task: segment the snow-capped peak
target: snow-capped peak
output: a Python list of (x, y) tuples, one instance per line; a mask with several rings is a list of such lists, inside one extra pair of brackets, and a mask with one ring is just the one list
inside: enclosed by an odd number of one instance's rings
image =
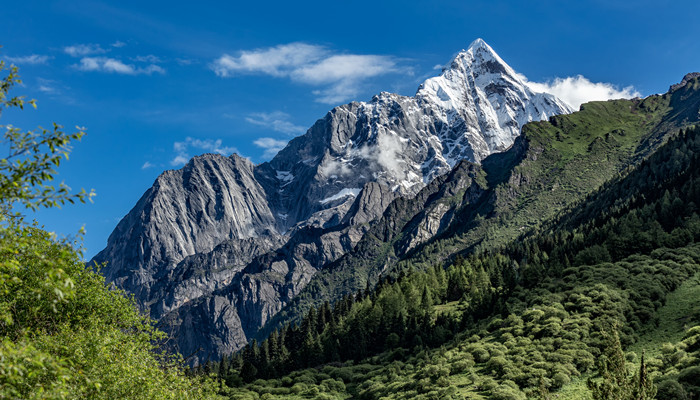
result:
[(472, 141), (472, 147), (476, 146), (479, 153), (486, 155), (492, 152), (503, 150), (512, 144), (522, 125), (530, 121), (545, 119), (554, 114), (570, 112), (571, 110), (565, 103), (553, 96), (534, 92), (520, 79), (515, 71), (499, 57), (493, 49), (481, 39), (476, 39), (467, 49), (458, 53), (438, 77), (428, 79), (418, 89), (416, 97), (437, 106), (446, 117), (448, 122), (460, 119), (467, 123), (466, 135), (474, 137), (481, 136), (486, 146), (479, 146), (479, 140)]
[[(546, 119), (553, 115), (570, 112), (569, 107), (553, 96), (534, 92), (521, 81), (515, 71), (503, 61), (483, 39), (477, 39), (466, 49), (457, 54), (439, 76), (428, 79), (421, 85), (413, 98), (382, 92), (369, 102), (355, 102), (335, 108), (313, 126), (304, 137), (295, 139), (270, 162), (277, 175), (276, 184), (285, 188), (279, 203), (286, 205), (285, 213), (296, 214), (294, 219), (302, 220), (312, 213), (336, 205), (335, 194), (361, 187), (371, 181), (377, 182), (402, 194), (414, 194), (435, 177), (447, 172), (463, 158), (477, 163), (490, 154), (508, 149), (520, 133), (520, 128), (527, 122)], [(296, 189), (307, 188), (309, 208), (301, 206), (295, 195)], [(279, 171), (284, 171), (295, 178), (282, 180)], [(350, 200), (351, 196), (343, 196), (336, 199)]]
[(450, 71), (460, 71), (463, 73), (467, 71), (482, 72), (500, 73), (508, 76), (514, 80), (519, 80), (515, 72), (483, 39), (479, 38), (472, 42), (469, 47), (458, 52), (444, 68), (441, 75), (444, 75)]
[(481, 38), (477, 38), (470, 44), (469, 49), (470, 50), (479, 48), (483, 48), (488, 50), (494, 53), (492, 48)]

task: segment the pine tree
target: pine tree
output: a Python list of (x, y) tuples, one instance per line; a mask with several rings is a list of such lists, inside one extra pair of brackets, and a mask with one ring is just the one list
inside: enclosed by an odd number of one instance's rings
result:
[(602, 380), (597, 382), (589, 379), (587, 383), (592, 392), (593, 400), (648, 400), (653, 399), (656, 393), (656, 388), (648, 376), (644, 356), (642, 356), (639, 374), (630, 375), (627, 366), (617, 330), (613, 329), (612, 333), (602, 332), (606, 346), (601, 357), (598, 361), (598, 370)]
[(225, 354), (223, 355), (222, 356), (220, 363), (219, 361), (218, 376), (219, 380), (225, 380), (229, 370), (229, 364), (227, 356)]
[(642, 353), (639, 372), (636, 377), (637, 386), (634, 395), (633, 400), (650, 400), (654, 398), (656, 394), (657, 389), (649, 377), (645, 361), (645, 355), (646, 354)]

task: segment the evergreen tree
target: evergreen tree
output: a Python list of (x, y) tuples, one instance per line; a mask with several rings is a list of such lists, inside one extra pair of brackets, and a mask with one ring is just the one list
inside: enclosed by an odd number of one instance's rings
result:
[(648, 376), (644, 356), (642, 358), (639, 373), (630, 375), (623, 352), (617, 329), (613, 329), (611, 333), (605, 331), (601, 333), (604, 339), (605, 347), (601, 356), (598, 361), (598, 372), (601, 378), (598, 382), (589, 378), (587, 383), (592, 392), (593, 400), (646, 400), (653, 399), (656, 393), (656, 388)]

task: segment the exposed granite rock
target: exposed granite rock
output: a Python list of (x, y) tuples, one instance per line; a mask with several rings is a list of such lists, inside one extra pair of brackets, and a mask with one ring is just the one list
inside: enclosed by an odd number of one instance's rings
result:
[[(368, 183), (352, 204), (344, 222), (327, 229), (311, 226), (299, 228), (283, 246), (246, 262), (246, 269), (232, 268), (209, 272), (205, 264), (195, 258), (218, 259), (223, 249), (218, 248), (208, 254), (189, 257), (181, 263), (185, 272), (175, 276), (189, 277), (191, 268), (201, 270), (201, 276), (191, 283), (192, 279), (186, 280), (186, 285), (171, 283), (178, 291), (169, 288), (155, 298), (171, 299), (167, 293), (187, 292), (191, 300), (173, 305), (172, 300), (165, 315), (154, 315), (161, 320), (161, 327), (173, 337), (171, 345), (182, 354), (196, 353), (192, 360), (201, 361), (234, 351), (246, 344), (248, 340), (237, 340), (254, 336), (259, 329), (303, 288), (322, 266), (334, 261), (353, 248), (369, 227), (368, 223), (377, 218), (378, 210), (385, 208), (396, 195), (388, 188), (376, 183)], [(228, 324), (229, 328), (215, 332), (211, 329), (221, 323)], [(191, 313), (204, 313), (197, 318), (192, 318)], [(212, 275), (217, 277), (212, 280), (206, 279)], [(206, 288), (214, 288), (207, 292)]]
[(108, 262), (102, 272), (109, 281), (133, 294), (141, 306), (146, 309), (151, 285), (162, 276), (167, 276), (176, 265), (187, 256), (211, 250), (223, 241), (230, 239), (241, 239), (261, 236), (275, 227), (275, 219), (266, 201), (266, 193), (253, 175), (253, 163), (235, 154), (229, 157), (212, 154), (207, 154), (191, 159), (183, 169), (166, 171), (157, 178), (154, 184), (142, 197), (133, 209), (122, 219), (108, 239), (107, 247), (95, 256), (93, 262)]

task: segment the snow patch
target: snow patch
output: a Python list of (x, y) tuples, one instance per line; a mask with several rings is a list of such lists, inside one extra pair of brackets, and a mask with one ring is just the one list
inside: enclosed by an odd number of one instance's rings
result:
[(289, 171), (277, 171), (276, 174), (276, 178), (281, 181), (286, 182), (292, 181), (294, 179), (294, 175)]
[(330, 197), (328, 197), (319, 201), (319, 203), (323, 204), (349, 196), (351, 196), (355, 197), (360, 193), (361, 189), (359, 188), (345, 188), (347, 189), (343, 189), (334, 195)]

